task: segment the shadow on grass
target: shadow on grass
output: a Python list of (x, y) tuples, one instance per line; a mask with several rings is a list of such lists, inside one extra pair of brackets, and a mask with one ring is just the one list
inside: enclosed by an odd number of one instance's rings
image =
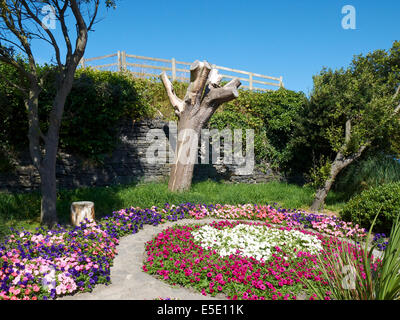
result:
[[(70, 207), (72, 202), (81, 201), (93, 201), (95, 204), (95, 211), (96, 219), (112, 214), (112, 212), (122, 208), (126, 202), (120, 196), (122, 190), (128, 187), (128, 186), (111, 186), (113, 187), (82, 188), (71, 190), (60, 190), (57, 195), (57, 206), (58, 222), (62, 225), (66, 225), (70, 224)], [(27, 226), (31, 230), (40, 225), (40, 216), (41, 196), (39, 192), (33, 192), (31, 193), (23, 193), (19, 194), (15, 193), (0, 193), (0, 238), (9, 232), (9, 227), (18, 228)], [(135, 183), (129, 186), (131, 188), (135, 187)]]
[(66, 224), (70, 223), (70, 207), (73, 202), (82, 201), (90, 201), (95, 203), (95, 213), (96, 219), (100, 219), (103, 217), (111, 215), (113, 211), (122, 209), (126, 203), (121, 197), (121, 191), (127, 188), (133, 188), (137, 185), (135, 184), (116, 186), (92, 188), (82, 188), (71, 190), (63, 190), (59, 192), (57, 203), (57, 211), (60, 224)]

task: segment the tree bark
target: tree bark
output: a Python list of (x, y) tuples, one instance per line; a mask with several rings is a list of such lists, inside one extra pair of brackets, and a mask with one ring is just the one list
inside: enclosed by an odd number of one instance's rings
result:
[(311, 210), (317, 212), (324, 209), (324, 206), (326, 198), (336, 178), (338, 173), (345, 167), (343, 163), (344, 162), (339, 161), (335, 160), (332, 164), (332, 165), (329, 178), (326, 180), (323, 186), (317, 189), (316, 193), (315, 198), (312, 205), (311, 206)]
[(197, 149), (201, 128), (201, 127), (192, 120), (188, 119), (188, 120), (179, 122), (178, 127), (178, 136), (175, 155), (175, 162), (171, 167), (170, 177), (168, 186), (170, 191), (184, 191), (190, 189), (193, 176), (194, 165), (197, 155)]
[(184, 191), (190, 189), (192, 181), (194, 165), (196, 161), (200, 132), (213, 114), (222, 103), (232, 100), (238, 97), (238, 88), (241, 84), (237, 77), (221, 88), (220, 84), (222, 77), (216, 69), (211, 68), (210, 64), (206, 61), (202, 62), (196, 60), (190, 67), (190, 84), (183, 100), (176, 96), (172, 84), (169, 80), (165, 72), (161, 73), (161, 78), (172, 106), (175, 108), (175, 112), (178, 117), (178, 136), (175, 153), (175, 160), (171, 168), (169, 184), (169, 190), (174, 191)]
[(49, 127), (45, 138), (44, 155), (39, 170), (41, 181), (42, 202), (41, 207), (41, 223), (51, 228), (58, 223), (56, 205), (57, 198), (56, 175), (56, 164), (59, 140), (59, 132), (63, 113), (67, 97), (72, 88), (75, 70), (70, 70), (69, 72), (60, 83), (53, 103), (53, 107), (49, 117)]
[(57, 223), (57, 214), (56, 205), (57, 199), (56, 178), (55, 165), (52, 165), (50, 160), (50, 162), (44, 163), (40, 171), (42, 200), (41, 203), (41, 224), (48, 226), (50, 228), (54, 227)]

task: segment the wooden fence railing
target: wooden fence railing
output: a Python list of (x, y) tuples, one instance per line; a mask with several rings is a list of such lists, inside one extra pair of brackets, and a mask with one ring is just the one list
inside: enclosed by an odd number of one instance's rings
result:
[[(118, 51), (117, 53), (93, 58), (83, 58), (80, 63), (81, 68), (90, 67), (96, 69), (103, 69), (114, 71), (129, 71), (139, 77), (158, 77), (161, 71), (166, 71), (167, 75), (174, 81), (190, 81), (190, 62), (177, 61), (174, 57), (170, 60), (166, 59), (147, 57), (128, 54), (124, 51)], [(219, 66), (213, 65), (213, 67), (218, 69), (226, 81), (236, 77), (240, 79), (242, 83), (242, 87), (252, 90), (257, 90), (266, 91), (271, 90), (271, 87), (284, 87), (283, 80), (283, 76), (275, 77)], [(110, 63), (98, 64), (92, 63), (99, 60)]]

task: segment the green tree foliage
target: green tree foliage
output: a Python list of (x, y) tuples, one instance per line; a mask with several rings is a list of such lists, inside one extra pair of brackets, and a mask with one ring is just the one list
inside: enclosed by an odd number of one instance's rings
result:
[[(314, 85), (309, 102), (299, 120), (294, 139), (291, 143), (291, 147), (297, 156), (296, 160), (301, 161), (305, 170), (310, 170), (312, 166), (312, 158), (328, 157), (332, 162), (339, 151), (346, 157), (354, 155), (364, 146), (377, 152), (383, 152), (393, 154), (398, 153), (398, 140), (400, 129), (399, 117), (393, 113), (399, 103), (400, 96), (397, 92), (400, 84), (400, 42), (395, 42), (390, 50), (377, 50), (364, 56), (355, 56), (349, 67), (345, 69), (334, 70), (325, 68), (317, 75), (313, 77)], [(346, 124), (349, 120), (351, 127), (346, 141)]]
[(151, 111), (148, 105), (143, 104), (136, 90), (133, 79), (127, 75), (110, 72), (103, 72), (86, 69), (88, 70), (79, 70), (76, 74), (74, 84), (70, 94), (67, 100), (67, 105), (64, 116), (64, 124), (60, 133), (61, 143), (61, 147), (89, 158), (98, 158), (104, 154), (112, 152), (115, 146), (116, 140), (117, 125), (119, 120), (124, 117), (128, 117), (134, 120), (141, 119), (147, 117)]
[(298, 115), (306, 105), (307, 99), (303, 93), (287, 90), (283, 88), (276, 91), (260, 92), (254, 92), (246, 90), (241, 90), (238, 98), (222, 106), (212, 117), (209, 124), (211, 128), (251, 129), (255, 129), (255, 154), (258, 162), (265, 160), (269, 161), (276, 167), (284, 166), (292, 156), (289, 149), (287, 147), (289, 142), (293, 137), (293, 128), (295, 127)]
[[(10, 148), (11, 145), (16, 146), (26, 145), (27, 135), (28, 130), (26, 120), (26, 113), (24, 105), (24, 98), (21, 92), (12, 86), (11, 83), (20, 83), (21, 81), (19, 74), (15, 69), (5, 64), (0, 62), (0, 73), (5, 77), (0, 79), (0, 139), (2, 148)], [(7, 82), (3, 79), (6, 79), (10, 82)]]

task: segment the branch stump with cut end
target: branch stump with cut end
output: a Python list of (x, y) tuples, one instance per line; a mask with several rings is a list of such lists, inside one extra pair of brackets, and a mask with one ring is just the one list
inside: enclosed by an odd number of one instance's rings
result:
[(94, 221), (95, 217), (94, 204), (93, 202), (86, 201), (83, 201), (79, 202), (73, 202), (71, 206), (71, 221), (74, 227), (75, 226), (80, 226), (81, 223), (86, 219), (91, 220), (89, 221)]
[(169, 183), (169, 190), (174, 191), (184, 191), (190, 189), (193, 175), (194, 165), (196, 161), (200, 132), (220, 105), (239, 97), (238, 89), (241, 83), (237, 77), (222, 87), (220, 84), (223, 77), (219, 74), (217, 69), (214, 68), (206, 61), (201, 62), (197, 60), (190, 66), (190, 83), (185, 96), (183, 99), (177, 98), (172, 84), (164, 71), (160, 76), (172, 106), (173, 106), (178, 117), (178, 136), (176, 145), (174, 165), (172, 165)]

